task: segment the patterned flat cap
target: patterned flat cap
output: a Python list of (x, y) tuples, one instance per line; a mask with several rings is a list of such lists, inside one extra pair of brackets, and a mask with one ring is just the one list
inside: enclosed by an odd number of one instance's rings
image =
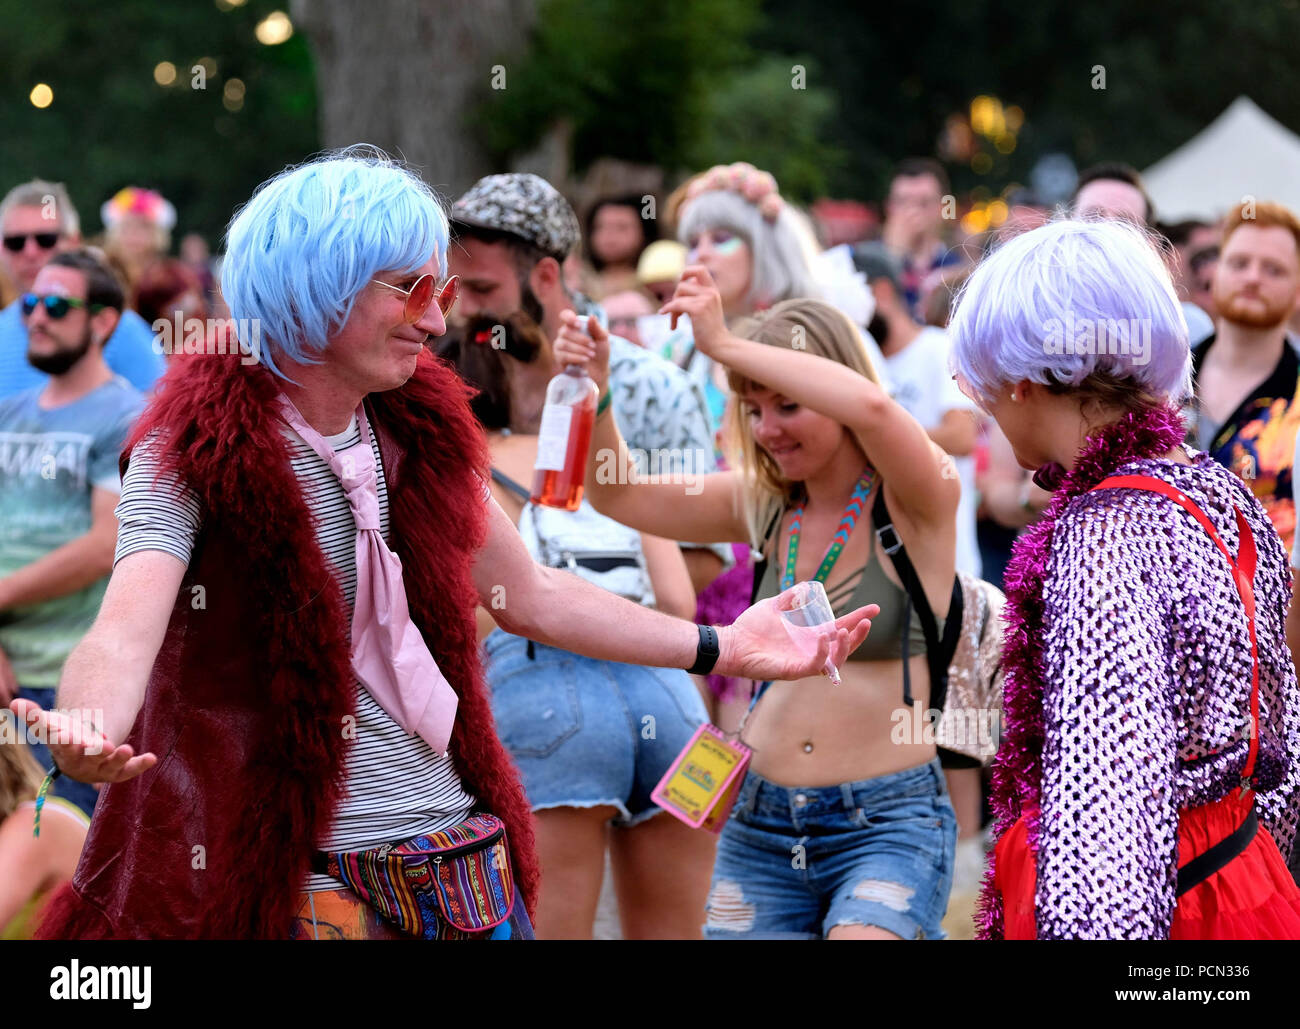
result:
[(509, 233), (518, 236), (560, 261), (568, 256), (578, 244), (580, 233), (578, 220), (570, 204), (550, 183), (536, 175), (525, 173), (509, 173), (485, 176), (451, 206), (451, 220), (456, 223)]

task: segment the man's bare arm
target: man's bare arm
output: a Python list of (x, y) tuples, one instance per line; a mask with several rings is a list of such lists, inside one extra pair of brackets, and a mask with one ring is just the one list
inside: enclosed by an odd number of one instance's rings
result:
[(159, 551), (141, 551), (122, 558), (113, 573), (96, 621), (65, 663), (57, 693), (60, 707), (103, 708), (106, 722), (99, 728), (115, 743), (126, 738), (142, 704), (149, 675), (160, 649), (186, 568), (176, 556)]
[[(595, 659), (659, 667), (689, 668), (695, 661), (699, 632), (695, 624), (663, 614), (611, 594), (566, 571), (539, 566), (532, 560), (509, 517), (492, 501), (487, 541), (475, 560), (474, 577), (480, 601), (506, 631)], [(828, 660), (837, 665), (865, 638), (878, 608), (873, 604), (836, 619), (836, 629), (819, 640), (817, 653), (808, 657), (796, 650), (790, 641), (773, 599), (747, 609), (732, 625), (718, 628), (719, 655), (714, 670), (721, 675), (791, 681), (819, 672)]]
[[(699, 634), (692, 624), (636, 605), (594, 587), (570, 573), (538, 565), (528, 553), (516, 529), (494, 500), (490, 506), (488, 539), (476, 559), (474, 576), (481, 602), (504, 630), (597, 659), (626, 661), (640, 664), (684, 668), (693, 663)], [(628, 618), (634, 619), (641, 638), (630, 646), (621, 640), (632, 626)]]
[[(177, 557), (159, 551), (141, 551), (123, 558), (113, 572), (96, 622), (65, 662), (56, 702), (62, 714), (42, 713), (29, 701), (15, 700), (10, 706), (34, 727), (44, 723), (52, 737), (57, 729), (77, 723), (79, 743), (50, 743), (54, 759), (66, 775), (83, 782), (121, 781), (152, 767), (157, 758), (149, 754), (136, 756), (122, 741), (127, 737), (142, 705), (149, 676), (163, 640), (186, 567)], [(101, 711), (104, 719), (88, 741), (82, 728)]]

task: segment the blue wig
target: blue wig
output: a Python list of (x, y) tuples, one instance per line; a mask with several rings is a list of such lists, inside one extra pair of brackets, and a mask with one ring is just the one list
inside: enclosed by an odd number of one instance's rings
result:
[(260, 186), (248, 203), (237, 211), (228, 228), (221, 289), (242, 338), (250, 322), (259, 326), (262, 361), (278, 376), (289, 379), (282, 365), (315, 363), (350, 316), (357, 295), (378, 272), (412, 273), (435, 256), (444, 275), (449, 226), (439, 199), (413, 171), (374, 146), (358, 144), (286, 170)]

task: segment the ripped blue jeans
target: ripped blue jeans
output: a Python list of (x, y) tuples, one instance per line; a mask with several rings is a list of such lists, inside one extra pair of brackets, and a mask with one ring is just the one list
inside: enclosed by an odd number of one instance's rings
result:
[(707, 908), (706, 937), (712, 939), (765, 938), (823, 939), (837, 925), (875, 926), (906, 939), (940, 939), (952, 879), (957, 827), (939, 760), (878, 778), (828, 787), (794, 788), (779, 786), (755, 774), (748, 774), (720, 839)]

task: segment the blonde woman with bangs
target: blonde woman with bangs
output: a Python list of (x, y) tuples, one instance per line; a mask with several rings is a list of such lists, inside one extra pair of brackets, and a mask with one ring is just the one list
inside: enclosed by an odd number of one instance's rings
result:
[[(837, 614), (872, 602), (880, 607), (867, 640), (840, 667), (840, 686), (824, 676), (771, 684), (752, 709), (742, 733), (754, 757), (720, 841), (707, 908), (706, 933), (710, 938), (942, 938), (957, 829), (932, 736), (920, 727), (930, 696), (925, 642), (919, 619), (870, 520), (879, 492), (941, 629), (954, 582), (958, 481), (922, 427), (880, 387), (860, 334), (847, 317), (824, 301), (789, 299), (727, 331), (720, 295), (707, 268), (688, 268), (663, 313), (690, 315), (698, 347), (726, 368), (737, 402), (727, 421), (733, 468), (687, 484), (638, 476), (613, 419), (602, 413), (595, 425), (586, 494), (597, 510), (642, 532), (701, 543), (747, 541), (768, 560), (756, 596), (771, 598), (792, 582), (821, 578)], [(560, 361), (583, 364), (605, 393), (608, 339), (593, 318), (584, 330), (567, 314), (555, 350)], [(904, 650), (915, 708), (904, 706)], [(613, 455), (620, 456), (619, 475), (609, 474)]]

